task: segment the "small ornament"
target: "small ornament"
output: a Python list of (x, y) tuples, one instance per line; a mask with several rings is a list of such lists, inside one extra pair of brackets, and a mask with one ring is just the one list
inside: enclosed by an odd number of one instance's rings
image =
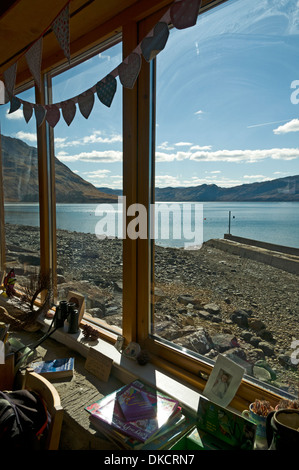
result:
[(98, 340), (98, 339), (100, 336), (100, 334), (98, 330), (94, 328), (90, 325), (85, 324), (82, 328), (84, 337), (89, 340), (94, 341)]
[(150, 361), (150, 357), (148, 351), (144, 350), (141, 350), (139, 354), (137, 356), (137, 361), (139, 365), (145, 365)]
[(128, 358), (136, 360), (137, 357), (141, 350), (141, 349), (138, 343), (132, 342), (128, 344), (128, 345), (123, 352), (124, 356), (128, 357)]

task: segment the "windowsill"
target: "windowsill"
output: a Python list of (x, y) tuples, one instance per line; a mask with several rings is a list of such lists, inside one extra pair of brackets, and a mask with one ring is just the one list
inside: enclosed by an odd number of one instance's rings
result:
[[(96, 344), (88, 345), (80, 328), (77, 334), (68, 334), (66, 324), (63, 328), (57, 329), (50, 337), (54, 339), (80, 354), (86, 358), (91, 347), (98, 351), (102, 354), (113, 360), (111, 374), (124, 383), (127, 383), (138, 378), (164, 392), (179, 400), (182, 405), (192, 413), (196, 413), (200, 396), (199, 392), (171, 377), (164, 373), (151, 363), (141, 366), (134, 360), (124, 356), (111, 344), (99, 337)], [(48, 330), (51, 320), (45, 319), (40, 320), (44, 331)]]

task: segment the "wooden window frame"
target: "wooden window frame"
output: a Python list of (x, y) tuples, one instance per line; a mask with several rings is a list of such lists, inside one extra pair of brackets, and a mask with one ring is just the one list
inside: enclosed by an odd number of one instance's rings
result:
[[(154, 285), (152, 277), (152, 268), (154, 261), (153, 244), (149, 238), (132, 240), (125, 236), (123, 242), (123, 324), (122, 333), (126, 342), (137, 341), (144, 348), (150, 350), (152, 363), (167, 373), (188, 384), (200, 392), (204, 388), (206, 381), (205, 376), (211, 373), (213, 364), (176, 348), (172, 345), (158, 340), (150, 336), (151, 308), (151, 301)], [(142, 57), (142, 65), (140, 73), (133, 89), (123, 88), (123, 193), (126, 198), (126, 206), (139, 202), (148, 209), (154, 201), (153, 177), (154, 173), (155, 89), (155, 63), (147, 63)], [(52, 270), (53, 287), (56, 287), (56, 235), (54, 149), (53, 131), (45, 121), (37, 129), (39, 168), (40, 202), (41, 272), (48, 273)], [(127, 56), (139, 43), (161, 17), (168, 7), (164, 5), (161, 10), (145, 18), (129, 18), (122, 28), (123, 57)], [(264, 398), (275, 404), (281, 397), (273, 391), (264, 388), (244, 378), (231, 405), (238, 410), (244, 409), (256, 398)], [(43, 75), (44, 88), (40, 91), (36, 89), (37, 100), (43, 104), (51, 104), (51, 74)], [(205, 2), (211, 7), (223, 1)], [(125, 214), (125, 228), (131, 219)]]
[[(124, 336), (127, 341), (136, 341), (151, 353), (151, 361), (159, 368), (201, 392), (206, 384), (206, 380), (213, 368), (213, 363), (186, 351), (180, 350), (172, 345), (154, 338), (150, 335), (151, 305), (154, 288), (154, 281), (151, 277), (154, 264), (154, 248), (149, 239), (125, 240), (124, 245), (124, 327)], [(133, 90), (124, 90), (124, 120), (130, 121), (125, 124), (123, 137), (125, 145), (124, 151), (124, 193), (130, 201), (142, 204), (147, 208), (148, 218), (150, 203), (154, 203), (154, 190), (153, 186), (155, 166), (154, 160), (155, 104), (155, 66), (142, 59), (142, 67), (136, 84)], [(267, 400), (276, 405), (281, 398), (280, 391), (270, 387), (262, 388), (261, 384), (249, 377), (245, 377), (230, 405), (237, 410), (241, 411), (257, 398)], [(124, 51), (128, 51), (127, 47), (133, 49), (141, 38), (149, 31), (161, 16), (157, 13), (137, 24), (130, 24), (124, 31)], [(126, 226), (130, 221), (126, 218)], [(131, 140), (135, 138), (135, 145)], [(148, 236), (150, 229), (148, 224)]]

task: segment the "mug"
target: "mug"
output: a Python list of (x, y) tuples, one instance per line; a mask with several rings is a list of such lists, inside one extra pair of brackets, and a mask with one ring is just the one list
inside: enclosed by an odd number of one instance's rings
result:
[(242, 411), (242, 416), (246, 418), (253, 423), (256, 424), (256, 437), (265, 439), (266, 437), (266, 426), (267, 416), (263, 416), (259, 415), (252, 411), (252, 403), (249, 407), (249, 410), (246, 410)]
[(282, 409), (275, 412), (270, 413), (267, 418), (267, 438), (269, 450), (288, 450), (288, 451), (297, 449), (299, 441), (299, 409)]

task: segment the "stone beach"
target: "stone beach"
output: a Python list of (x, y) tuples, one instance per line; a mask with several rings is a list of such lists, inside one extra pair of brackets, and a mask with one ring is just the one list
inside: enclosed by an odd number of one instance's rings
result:
[[(205, 242), (200, 250), (187, 250), (155, 246), (155, 281), (154, 296), (155, 300), (153, 334), (212, 360), (220, 353), (225, 355), (242, 365), (250, 376), (278, 387), (298, 397), (299, 321), (299, 295), (298, 284), (299, 276), (260, 262), (223, 251), (214, 245), (213, 240)], [(78, 292), (86, 296), (86, 312), (95, 317), (100, 318), (108, 324), (121, 327), (122, 315), (122, 240), (112, 239), (100, 240), (93, 234), (57, 230), (57, 264), (59, 299), (65, 299), (69, 289)], [(22, 286), (30, 274), (39, 271), (39, 228), (6, 224), (7, 269), (14, 268), (17, 280)]]

